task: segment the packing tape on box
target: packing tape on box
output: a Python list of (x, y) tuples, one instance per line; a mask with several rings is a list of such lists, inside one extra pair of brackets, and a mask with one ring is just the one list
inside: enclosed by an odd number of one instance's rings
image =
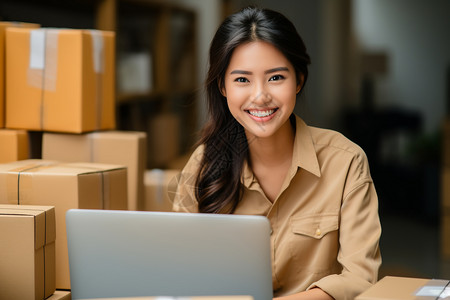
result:
[[(56, 91), (58, 55), (58, 38), (60, 31), (68, 29), (44, 28), (30, 30), (30, 53), (28, 75), (28, 84), (44, 91)], [(102, 106), (103, 92), (102, 85), (103, 75), (105, 68), (104, 64), (105, 50), (103, 33), (99, 30), (86, 30), (92, 38), (92, 47), (93, 69), (95, 74), (96, 86), (96, 92), (97, 124), (97, 128), (101, 128), (102, 118)], [(44, 98), (42, 95), (41, 100), (41, 128), (44, 128), (43, 124), (44, 116)]]
[[(2, 199), (2, 203), (14, 204), (20, 204), (20, 177), (24, 175), (25, 172), (39, 168), (43, 166), (42, 164), (35, 163), (31, 163), (24, 166), (14, 168), (10, 170), (8, 170), (2, 175), (6, 180), (0, 180), (0, 199)], [(44, 165), (49, 165), (49, 163), (45, 163)]]
[[(75, 164), (59, 164), (59, 166), (66, 166), (70, 168), (76, 167), (81, 168), (87, 170), (82, 174), (89, 174), (87, 173), (98, 175), (100, 183), (98, 191), (98, 195), (99, 195), (98, 199), (101, 199), (102, 209), (107, 209), (111, 207), (111, 192), (110, 194), (111, 188), (111, 182), (109, 174), (111, 170), (107, 170), (93, 166), (88, 166), (84, 164), (79, 165)], [(111, 169), (114, 170), (116, 169)]]
[[(38, 70), (29, 79), (29, 84), (42, 89), (54, 91), (56, 87), (58, 53), (58, 36), (61, 29), (39, 28), (30, 31), (30, 51), (29, 70)], [(93, 68), (94, 72), (100, 74), (104, 74), (104, 39), (101, 31), (97, 30), (88, 30), (92, 38), (92, 46)]]
[(89, 30), (92, 40), (93, 47), (92, 48), (93, 61), (93, 65), (95, 73), (103, 74), (104, 72), (104, 40), (102, 32), (98, 30)]
[(444, 299), (448, 297), (450, 297), (450, 281), (444, 280), (430, 280), (427, 284), (420, 288), (415, 294), (415, 296), (424, 297), (436, 297), (436, 299)]
[(102, 103), (101, 99), (103, 99), (103, 95), (102, 82), (104, 70), (104, 40), (101, 31), (97, 30), (89, 30), (92, 40), (92, 47), (93, 63), (94, 71), (96, 75), (95, 77), (96, 83), (96, 102), (97, 116), (96, 121), (97, 119), (96, 127), (101, 129), (102, 119)]
[(59, 29), (36, 29), (30, 31), (30, 55), (29, 64), (28, 81), (29, 85), (45, 90), (54, 91), (56, 87), (58, 52), (58, 37)]

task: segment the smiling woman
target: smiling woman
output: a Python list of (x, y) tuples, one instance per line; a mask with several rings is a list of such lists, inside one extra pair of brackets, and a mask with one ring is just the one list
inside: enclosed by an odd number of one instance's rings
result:
[(247, 8), (225, 19), (211, 42), (208, 76), (206, 86), (209, 109), (209, 118), (196, 149), (182, 172), (174, 202), (174, 210), (186, 212), (243, 214), (266, 216), (272, 225), (271, 243), (273, 292), (275, 297), (290, 299), (353, 299), (377, 280), (381, 258), (378, 246), (381, 230), (378, 214), (378, 200), (371, 177), (366, 156), (362, 149), (338, 132), (311, 127), (293, 113), (296, 100), (307, 80), (310, 60), (303, 41), (290, 21), (276, 11), (254, 8)]

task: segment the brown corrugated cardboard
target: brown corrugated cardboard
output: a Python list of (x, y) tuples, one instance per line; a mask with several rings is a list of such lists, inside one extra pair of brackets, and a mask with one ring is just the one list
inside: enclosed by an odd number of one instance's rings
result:
[(439, 293), (443, 291), (446, 285), (450, 281), (446, 280), (435, 280), (419, 278), (398, 277), (392, 276), (386, 276), (367, 290), (355, 298), (355, 300), (433, 300), (438, 299)]
[(178, 181), (177, 177), (180, 173), (180, 170), (172, 170), (153, 169), (145, 171), (144, 179), (145, 189), (145, 201), (144, 210), (149, 211), (159, 211), (168, 212), (172, 211), (173, 201), (172, 201), (176, 191), (176, 185)]
[(91, 163), (59, 163), (54, 161), (40, 160), (25, 160), (0, 165), (0, 203), (27, 205), (51, 205), (56, 207), (56, 230), (57, 234), (56, 247), (56, 289), (70, 289), (70, 283), (65, 218), (65, 214), (68, 209), (75, 208), (98, 209), (127, 209), (127, 177), (126, 167), (122, 166)]
[(4, 163), (27, 159), (29, 158), (29, 141), (28, 132), (24, 130), (0, 129), (0, 163)]
[(5, 127), (5, 115), (4, 117), (5, 111), (4, 109), (5, 105), (5, 47), (5, 36), (6, 28), (13, 27), (34, 28), (38, 28), (41, 26), (38, 24), (18, 22), (0, 22), (0, 128)]
[(128, 183), (128, 210), (143, 210), (144, 194), (144, 185), (143, 178), (146, 165), (146, 148), (147, 144), (145, 132), (122, 131), (100, 131), (96, 132), (83, 134), (69, 134), (43, 133), (42, 154), (42, 158), (45, 159), (69, 162), (78, 162), (82, 161), (123, 165), (127, 167)]
[(115, 32), (71, 29), (37, 29), (7, 28), (6, 33), (6, 128), (38, 130), (79, 133), (101, 129), (115, 129)]
[(44, 299), (55, 293), (55, 211), (54, 206), (0, 205), (0, 280), (2, 287), (0, 290), (0, 299)]

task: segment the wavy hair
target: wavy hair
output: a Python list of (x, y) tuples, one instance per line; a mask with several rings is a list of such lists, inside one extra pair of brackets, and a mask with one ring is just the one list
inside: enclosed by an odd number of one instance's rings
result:
[(207, 102), (209, 118), (203, 129), (201, 137), (198, 144), (204, 145), (204, 152), (196, 179), (195, 195), (197, 199), (199, 212), (206, 213), (234, 213), (243, 193), (241, 182), (242, 171), (245, 163), (248, 158), (248, 143), (243, 127), (234, 118), (229, 110), (226, 99), (221, 93), (220, 89), (224, 84), (225, 73), (235, 48), (242, 44), (253, 41), (262, 41), (270, 43), (283, 53), (295, 69), (297, 81), (300, 82), (300, 75), (303, 75), (303, 87), (308, 77), (308, 66), (310, 59), (302, 39), (293, 24), (283, 15), (273, 10), (251, 7), (247, 7), (225, 19), (216, 32), (212, 40), (209, 51), (209, 68), (206, 81)]

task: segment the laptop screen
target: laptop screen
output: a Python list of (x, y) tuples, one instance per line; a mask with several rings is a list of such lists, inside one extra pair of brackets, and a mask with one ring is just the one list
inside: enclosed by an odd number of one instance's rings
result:
[(272, 300), (271, 260), (270, 255), (270, 224), (266, 217), (255, 216), (176, 213), (71, 209), (67, 212), (66, 219), (72, 299), (116, 297), (158, 296), (180, 297), (229, 295), (250, 295), (256, 300)]

